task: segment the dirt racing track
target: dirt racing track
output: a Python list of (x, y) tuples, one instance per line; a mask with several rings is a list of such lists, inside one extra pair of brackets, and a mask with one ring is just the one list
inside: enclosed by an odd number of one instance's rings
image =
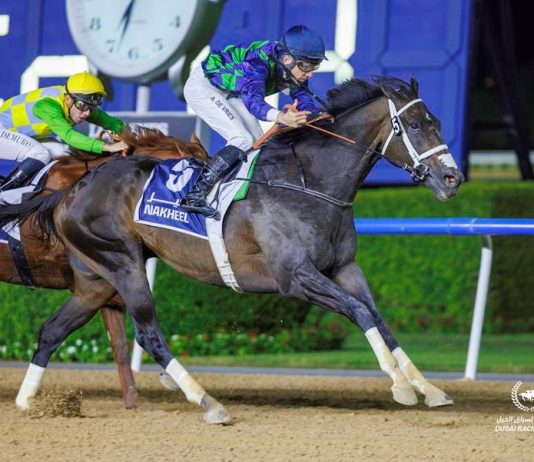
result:
[(269, 376), (263, 375), (194, 374), (207, 391), (224, 404), (234, 419), (230, 426), (211, 426), (203, 422), (201, 409), (187, 402), (181, 392), (170, 392), (160, 385), (157, 372), (144, 372), (136, 375), (141, 397), (141, 406), (135, 410), (125, 411), (120, 398), (118, 380), (115, 371), (99, 371), (50, 369), (45, 376), (41, 394), (36, 398), (34, 411), (22, 412), (15, 407), (14, 400), (25, 371), (19, 368), (1, 368), (0, 376), (0, 458), (3, 462), (18, 461), (252, 461), (504, 461), (533, 461), (534, 432), (496, 432), (497, 419), (508, 416), (530, 418), (534, 412), (520, 412), (509, 399), (513, 382), (479, 382), (441, 381), (435, 382), (451, 395), (456, 404), (448, 408), (429, 409), (423, 404), (408, 408), (392, 402), (389, 379), (370, 378)]

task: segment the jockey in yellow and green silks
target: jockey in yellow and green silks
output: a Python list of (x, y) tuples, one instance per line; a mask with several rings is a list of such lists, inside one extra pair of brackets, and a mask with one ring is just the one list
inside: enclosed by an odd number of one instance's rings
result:
[(122, 142), (109, 144), (101, 140), (89, 137), (72, 127), (86, 120), (118, 134), (126, 127), (124, 122), (99, 109), (103, 98), (107, 95), (101, 80), (96, 76), (88, 72), (73, 74), (63, 86), (54, 86), (42, 88), (12, 97), (4, 102), (0, 108), (0, 159), (13, 160), (20, 162), (15, 170), (8, 175), (0, 186), (0, 191), (17, 188), (53, 159), (67, 155), (70, 147), (98, 154), (105, 152), (120, 152), (128, 147)]

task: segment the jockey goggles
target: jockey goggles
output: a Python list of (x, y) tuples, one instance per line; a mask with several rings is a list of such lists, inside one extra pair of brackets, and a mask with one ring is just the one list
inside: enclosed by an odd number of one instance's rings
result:
[(91, 112), (95, 111), (101, 103), (102, 99), (100, 95), (82, 95), (86, 98), (89, 96), (100, 96), (100, 98), (92, 98), (95, 102), (88, 102), (76, 95), (69, 93), (73, 100), (74, 107), (80, 111), (84, 112), (88, 110)]
[(295, 62), (296, 65), (299, 70), (305, 73), (308, 73), (313, 72), (318, 70), (320, 66), (320, 61), (319, 63), (296, 59)]

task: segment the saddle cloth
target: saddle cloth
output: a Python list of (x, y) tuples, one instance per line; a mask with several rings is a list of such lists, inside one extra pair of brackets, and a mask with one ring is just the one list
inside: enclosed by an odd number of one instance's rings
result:
[(224, 243), (222, 228), (225, 215), (230, 205), (238, 193), (242, 196), (242, 191), (249, 183), (242, 178), (249, 178), (253, 170), (259, 150), (248, 155), (247, 162), (243, 163), (226, 179), (217, 183), (207, 197), (208, 203), (220, 212), (221, 220), (216, 220), (208, 218), (201, 214), (190, 212), (180, 206), (181, 199), (190, 191), (199, 177), (202, 167), (188, 158), (177, 160), (169, 160), (160, 162), (154, 169), (145, 184), (143, 193), (136, 206), (134, 218), (135, 222), (157, 227), (169, 229), (191, 235), (199, 238), (208, 240), (221, 276), (227, 285), (237, 291), (241, 291), (231, 267)]
[[(136, 207), (134, 220), (139, 223), (147, 224), (152, 226), (170, 229), (192, 235), (204, 239), (208, 239), (208, 233), (206, 225), (206, 217), (201, 214), (191, 212), (180, 206), (181, 201), (191, 189), (199, 178), (202, 167), (188, 158), (177, 160), (168, 160), (160, 162), (152, 172), (144, 187), (143, 193)], [(208, 196), (208, 203), (220, 212), (222, 221), (227, 210), (234, 197), (244, 182), (233, 178), (246, 176), (252, 160), (250, 156), (248, 161), (240, 166), (239, 170), (235, 170), (230, 178), (221, 183), (216, 184)]]
[(41, 190), (41, 187), (44, 183), (48, 175), (48, 171), (59, 161), (56, 160), (49, 163), (36, 173), (28, 184), (21, 187), (0, 192), (0, 206), (3, 204), (7, 204), (12, 205), (21, 203), (23, 199), (27, 199), (26, 193), (35, 193)]
[[(0, 244), (8, 245), (10, 249), (18, 273), (23, 283), (28, 286), (33, 286), (31, 270), (27, 260), (21, 240), (19, 224), (15, 221), (11, 221), (0, 228)], [(39, 171), (32, 179), (28, 185), (14, 189), (0, 192), (0, 207), (4, 204), (18, 204), (29, 195), (33, 195), (41, 190), (43, 185), (46, 180), (48, 172), (58, 161), (53, 161), (48, 164)]]

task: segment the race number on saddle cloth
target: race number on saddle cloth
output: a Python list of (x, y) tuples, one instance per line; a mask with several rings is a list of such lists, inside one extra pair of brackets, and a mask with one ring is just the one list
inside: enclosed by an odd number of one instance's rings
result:
[(204, 239), (209, 239), (208, 221), (216, 221), (220, 226), (222, 235), (222, 224), (224, 216), (232, 201), (243, 198), (250, 183), (239, 178), (250, 178), (255, 167), (258, 151), (250, 155), (248, 161), (240, 164), (239, 169), (235, 170), (208, 194), (208, 201), (220, 214), (222, 220), (215, 220), (198, 213), (193, 213), (181, 206), (182, 199), (194, 186), (199, 179), (202, 166), (188, 158), (177, 160), (168, 160), (158, 163), (152, 172), (144, 187), (143, 194), (138, 203), (135, 212), (134, 220), (139, 223), (169, 229), (188, 234)]
[(201, 174), (202, 167), (188, 159), (162, 161), (155, 167), (145, 185), (143, 194), (135, 209), (134, 221), (147, 225), (170, 229), (208, 240), (215, 261), (222, 279), (227, 286), (238, 292), (242, 291), (235, 277), (224, 242), (223, 233), (223, 226), (224, 216), (232, 201), (243, 199), (248, 191), (249, 182), (244, 180), (252, 177), (259, 152), (256, 150), (249, 155), (248, 162), (242, 163), (231, 173), (216, 184), (207, 197), (207, 203), (217, 212), (218, 218), (207, 217), (202, 214), (193, 212), (181, 206), (183, 198), (195, 185)]

